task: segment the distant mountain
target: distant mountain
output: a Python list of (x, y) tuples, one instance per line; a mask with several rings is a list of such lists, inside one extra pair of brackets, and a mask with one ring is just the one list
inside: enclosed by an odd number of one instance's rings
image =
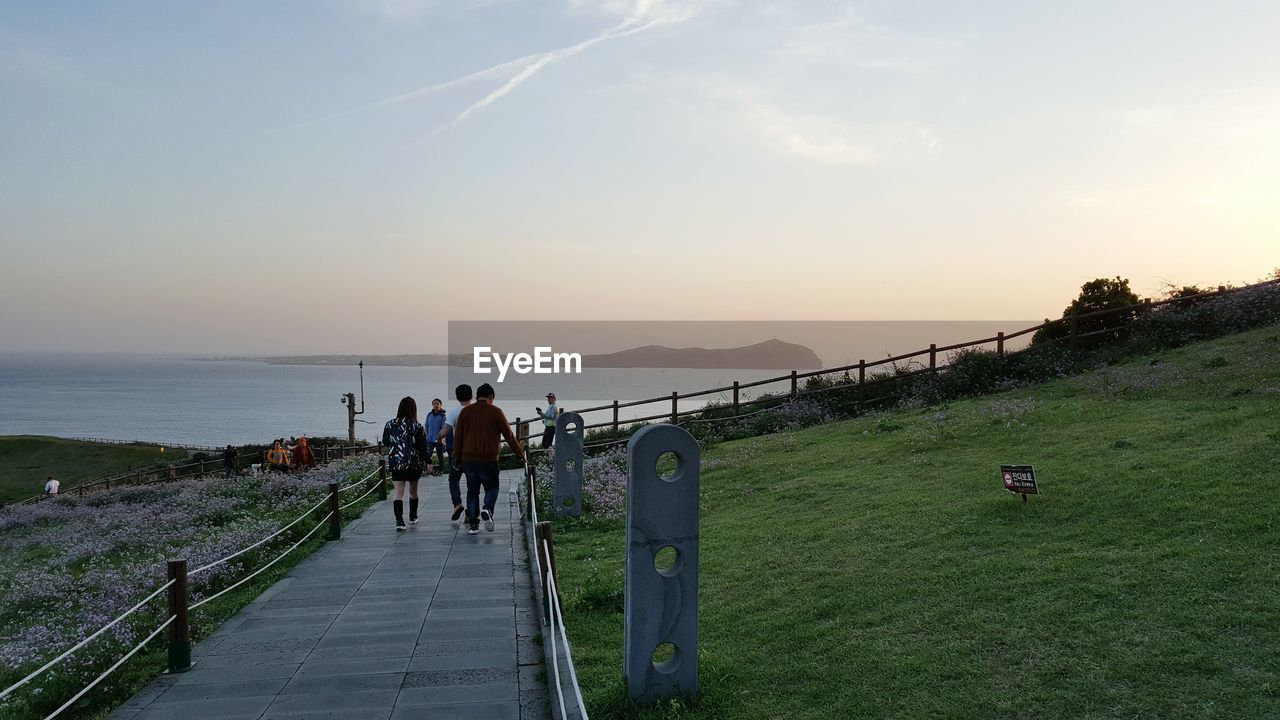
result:
[(802, 345), (772, 339), (756, 344), (733, 348), (674, 348), (657, 345), (642, 346), (613, 353), (583, 356), (583, 368), (682, 368), (705, 369), (821, 369), (821, 360), (812, 349)]
[[(582, 365), (583, 369), (602, 368), (683, 368), (706, 369), (820, 369), (821, 361), (812, 349), (802, 345), (772, 339), (756, 344), (734, 348), (674, 348), (657, 345), (642, 346), (607, 354), (583, 355)], [(313, 365), (354, 366), (362, 360), (366, 366), (400, 366), (405, 367), (440, 366), (471, 367), (472, 354), (341, 355), (222, 357), (198, 358), (211, 361), (230, 360), (258, 362), (279, 365)]]

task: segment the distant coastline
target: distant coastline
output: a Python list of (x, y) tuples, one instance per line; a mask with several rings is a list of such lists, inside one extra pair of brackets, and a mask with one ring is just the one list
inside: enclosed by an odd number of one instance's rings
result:
[[(805, 370), (822, 368), (822, 362), (813, 350), (803, 345), (772, 339), (757, 344), (733, 348), (674, 348), (658, 345), (643, 346), (605, 354), (588, 354), (583, 356), (583, 366), (587, 368), (675, 368), (698, 369), (790, 369)], [(407, 367), (471, 367), (472, 354), (425, 354), (371, 355), (309, 355), (200, 357), (193, 360), (205, 362), (237, 361), (282, 365), (333, 366), (348, 367), (361, 362), (368, 366)]]

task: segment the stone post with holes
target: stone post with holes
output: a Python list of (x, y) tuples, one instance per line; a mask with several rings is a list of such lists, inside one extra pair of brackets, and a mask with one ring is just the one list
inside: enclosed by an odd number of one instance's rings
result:
[(554, 453), (554, 514), (579, 517), (581, 513), (584, 437), (582, 416), (574, 412), (565, 412), (558, 415), (555, 426)]
[[(624, 675), (630, 697), (637, 703), (647, 704), (674, 697), (694, 697), (697, 693), (697, 643), (698, 605), (700, 449), (694, 437), (680, 427), (664, 424), (645, 427), (632, 436), (627, 447), (628, 474), (624, 611)], [(659, 473), (659, 457), (671, 452), (675, 460), (674, 471), (664, 476)]]

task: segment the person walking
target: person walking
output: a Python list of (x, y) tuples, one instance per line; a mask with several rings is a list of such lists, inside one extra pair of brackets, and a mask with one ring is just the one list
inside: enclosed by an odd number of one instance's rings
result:
[(44, 487), (45, 496), (55, 496), (59, 493), (60, 482), (51, 475), (48, 477)]
[(235, 475), (238, 463), (238, 456), (232, 445), (228, 444), (223, 452), (224, 478), (229, 479)]
[(455, 407), (447, 411), (444, 425), (436, 439), (443, 442), (449, 455), (449, 471), (448, 484), (450, 495), (454, 508), (451, 517), (451, 522), (457, 522), (464, 512), (465, 508), (461, 494), (460, 481), (463, 474), (462, 464), (456, 455), (454, 442), (455, 438), (454, 428), (457, 424), (459, 414), (464, 408), (472, 404), (473, 398), (473, 390), (469, 384), (459, 384), (455, 390), (455, 397), (458, 403)]
[(394, 490), (393, 510), (397, 532), (406, 530), (404, 518), (404, 505), (405, 485), (409, 485), (409, 524), (416, 524), (418, 520), (418, 484), (423, 472), (423, 458), (429, 459), (429, 447), (425, 427), (418, 421), (416, 401), (407, 395), (400, 401), (396, 417), (385, 424), (381, 443), (387, 448), (387, 467), (391, 470)]
[(547, 449), (552, 447), (554, 442), (557, 413), (556, 397), (554, 393), (547, 393), (546, 398), (548, 405), (545, 411), (541, 408), (535, 408), (542, 421), (544, 428), (542, 439), (542, 448)]
[(447, 414), (440, 399), (432, 399), (432, 408), (427, 418), (427, 435), (431, 450), (436, 456), (435, 471), (433, 475), (440, 475), (444, 465), (444, 444), (439, 440), (447, 418)]
[(271, 470), (283, 473), (287, 473), (289, 468), (289, 459), (288, 454), (281, 440), (278, 439), (273, 442), (273, 446), (267, 453), (267, 462)]
[[(468, 534), (478, 534), (481, 521), (491, 533), (494, 529), (493, 515), (499, 491), (499, 456), (501, 439), (505, 439), (514, 454), (523, 462), (524, 456), (520, 444), (502, 410), (494, 404), (495, 392), (491, 384), (485, 383), (476, 390), (477, 402), (460, 411), (455, 429), (455, 449), (462, 463), (467, 482), (467, 514)], [(479, 492), (482, 487), (485, 491), (483, 505), (480, 504)]]

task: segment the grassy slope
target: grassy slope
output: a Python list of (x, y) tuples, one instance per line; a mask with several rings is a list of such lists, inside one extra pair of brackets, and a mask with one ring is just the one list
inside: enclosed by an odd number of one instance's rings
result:
[(179, 461), (187, 456), (186, 451), (170, 448), (161, 453), (158, 446), (121, 445), (93, 443), (42, 436), (0, 436), (0, 501), (16, 501), (41, 493), (47, 476), (53, 475), (66, 487), (79, 482), (161, 460)]
[[(557, 523), (557, 553), (575, 654), (592, 717), (769, 718), (1259, 718), (1280, 716), (1280, 492), (1275, 485), (1280, 459), (1280, 328), (1270, 328), (1160, 355), (1083, 376), (985, 398), (722, 445), (707, 454), (722, 466), (703, 473), (700, 702), (639, 711), (621, 699), (621, 525)], [(1034, 463), (1044, 494), (1025, 505), (1000, 488), (999, 463)]]

